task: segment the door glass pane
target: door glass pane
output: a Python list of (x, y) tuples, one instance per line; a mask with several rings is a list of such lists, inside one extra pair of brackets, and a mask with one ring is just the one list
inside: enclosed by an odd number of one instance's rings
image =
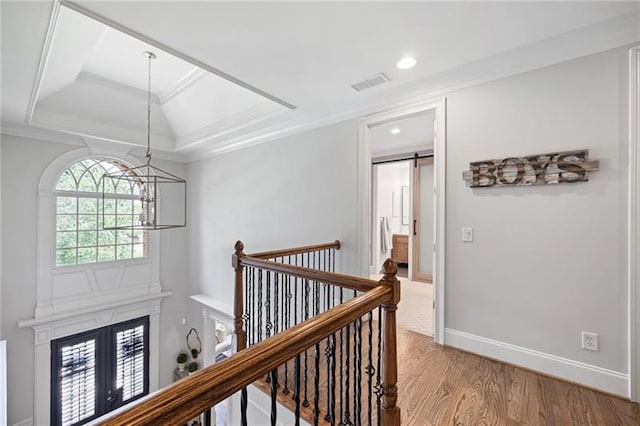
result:
[(73, 425), (96, 414), (96, 339), (91, 339), (84, 342), (62, 347), (60, 357), (61, 361), (60, 372), (60, 412), (62, 425)]

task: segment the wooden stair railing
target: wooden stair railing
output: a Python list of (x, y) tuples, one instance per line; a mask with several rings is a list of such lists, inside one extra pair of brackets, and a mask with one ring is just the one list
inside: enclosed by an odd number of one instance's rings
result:
[[(377, 330), (376, 339), (372, 338), (374, 317), (372, 308), (364, 318), (358, 318), (341, 329), (333, 337), (303, 353), (303, 366), (284, 364), (256, 383), (257, 387), (270, 394), (274, 405), (276, 400), (295, 411), (296, 421), (300, 415), (311, 424), (342, 424), (346, 425), (377, 424), (394, 424), (399, 415), (395, 402), (397, 391), (395, 385), (391, 386), (385, 377), (394, 381), (397, 374), (395, 347), (395, 307), (400, 296), (398, 284), (394, 284), (394, 303), (386, 303), (378, 307)], [(237, 352), (285, 331), (292, 325), (308, 321), (361, 292), (365, 293), (386, 284), (398, 282), (395, 276), (398, 267), (390, 259), (384, 264), (385, 276), (380, 282), (333, 272), (335, 268), (335, 250), (340, 248), (339, 240), (333, 243), (244, 255), (244, 245), (237, 241), (232, 262), (235, 272), (235, 304), (234, 309)], [(303, 371), (302, 384), (303, 401), (301, 405), (299, 392), (293, 390), (292, 401), (286, 399), (290, 392), (288, 381), (297, 382), (291, 372), (300, 367)], [(242, 392), (241, 411), (246, 412), (246, 392)], [(363, 319), (369, 334), (363, 340)], [(378, 340), (377, 354), (373, 353), (373, 340)]]
[[(245, 256), (242, 243), (237, 242), (233, 262), (236, 272), (236, 287), (235, 320), (237, 353), (151, 395), (125, 412), (116, 414), (100, 423), (107, 426), (170, 425), (183, 424), (240, 391), (241, 396), (241, 423), (247, 426), (247, 386), (268, 376), (271, 380), (272, 398), (271, 424), (277, 424), (276, 396), (278, 389), (278, 367), (292, 363), (296, 383), (292, 385), (295, 402), (296, 426), (300, 421), (302, 386), (302, 356), (305, 361), (305, 400), (314, 414), (313, 424), (319, 424), (318, 373), (319, 350), (321, 342), (327, 342), (334, 353), (332, 358), (327, 355), (330, 367), (335, 375), (337, 366), (340, 373), (339, 388), (346, 387), (348, 397), (339, 400), (327, 390), (329, 409), (336, 412), (324, 419), (330, 424), (367, 424), (356, 410), (362, 407), (362, 395), (355, 389), (355, 381), (361, 378), (362, 371), (367, 370), (369, 393), (368, 423), (373, 425), (373, 420), (384, 426), (400, 426), (400, 410), (396, 405), (397, 391), (396, 328), (395, 310), (400, 298), (400, 285), (396, 278), (397, 266), (389, 258), (383, 265), (385, 276), (378, 282), (325, 271), (320, 273), (312, 268), (280, 263), (264, 259), (294, 255), (292, 250), (261, 253), (256, 256)], [(249, 320), (244, 310), (243, 269), (262, 268), (269, 273), (301, 280), (297, 284), (290, 279), (274, 292), (291, 290), (292, 285), (303, 284), (306, 296), (315, 303), (313, 316), (303, 317), (301, 322), (288, 325), (262, 341), (253, 341), (247, 346), (247, 335), (243, 327)], [(312, 402), (306, 400), (306, 371), (307, 351), (315, 349), (315, 395)], [(356, 343), (361, 344), (362, 319), (367, 320), (369, 348), (367, 368), (360, 368), (363, 348), (357, 348)], [(379, 343), (375, 370), (371, 347), (373, 323), (373, 313), (376, 309), (380, 316), (377, 324)], [(378, 376), (375, 394), (378, 402), (376, 415), (372, 407), (372, 378)], [(338, 365), (338, 335), (340, 340), (340, 362), (345, 348), (346, 370), (343, 383), (343, 364)], [(343, 288), (354, 290), (354, 297), (343, 301)], [(349, 395), (350, 377), (354, 380), (354, 395)], [(320, 313), (318, 304), (324, 301), (329, 308)], [(336, 413), (343, 414), (343, 402), (347, 408), (345, 418), (338, 418)], [(341, 289), (334, 293), (329, 292), (330, 284)], [(310, 254), (315, 246), (307, 246), (304, 253)], [(339, 299), (335, 306), (328, 306), (334, 297)], [(323, 288), (324, 300), (319, 291), (323, 283), (328, 285)], [(338, 242), (332, 244), (331, 251), (340, 247)], [(292, 300), (282, 298), (284, 306)], [(335, 377), (331, 387), (338, 388)], [(314, 266), (307, 257), (306, 266)], [(353, 335), (354, 346), (348, 342)], [(350, 413), (351, 398), (354, 412)], [(347, 345), (342, 345), (343, 336)], [(354, 357), (350, 362), (351, 351)]]

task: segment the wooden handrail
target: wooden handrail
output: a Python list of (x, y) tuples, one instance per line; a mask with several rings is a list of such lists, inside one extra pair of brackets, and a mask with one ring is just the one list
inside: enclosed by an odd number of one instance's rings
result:
[(295, 248), (283, 249), (271, 251), (256, 253), (246, 255), (254, 258), (267, 259), (292, 255), (311, 252), (316, 251), (325, 250), (334, 248), (338, 250), (340, 249), (340, 244), (339, 240), (334, 240), (336, 241), (330, 243), (305, 246)]
[(256, 258), (246, 255), (238, 258), (240, 266), (251, 266), (270, 271), (329, 284), (335, 285), (349, 289), (365, 292), (374, 288), (378, 285), (378, 281), (332, 272), (324, 271), (293, 265), (285, 264)]
[[(399, 295), (399, 283), (381, 280), (380, 284), (367, 292), (244, 350), (225, 360), (207, 367), (195, 374), (179, 381), (158, 392), (130, 410), (104, 421), (101, 425), (110, 426), (130, 426), (176, 424), (184, 423), (252, 383), (280, 365), (379, 306), (394, 306)], [(393, 343), (388, 342), (382, 346), (392, 346), (395, 353), (395, 333)], [(396, 420), (387, 424), (399, 424), (399, 412)], [(395, 318), (389, 318), (384, 322), (391, 324)]]

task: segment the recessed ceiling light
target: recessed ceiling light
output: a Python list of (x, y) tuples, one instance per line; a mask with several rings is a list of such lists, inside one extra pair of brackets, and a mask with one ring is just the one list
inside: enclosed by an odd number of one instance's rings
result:
[(413, 57), (409, 56), (402, 58), (401, 60), (396, 63), (397, 68), (401, 69), (403, 70), (412, 68), (416, 65), (417, 61), (417, 59)]
[(395, 135), (400, 133), (400, 129), (396, 127), (394, 129), (393, 127), (390, 131), (391, 134)]

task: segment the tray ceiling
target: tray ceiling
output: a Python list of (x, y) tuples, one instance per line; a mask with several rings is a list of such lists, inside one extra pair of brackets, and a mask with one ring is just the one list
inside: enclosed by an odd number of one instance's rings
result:
[(173, 151), (183, 146), (193, 144), (210, 135), (289, 111), (286, 107), (151, 45), (66, 7), (61, 7), (56, 23), (56, 30), (51, 42), (32, 117), (33, 123), (44, 127), (136, 144), (145, 141), (147, 107), (148, 63), (143, 51), (152, 51), (158, 56), (151, 64), (152, 119), (152, 147)]
[[(146, 60), (141, 52), (152, 49), (158, 56), (152, 67), (152, 148), (164, 150), (167, 157), (186, 161), (263, 142), (322, 125), (363, 116), (422, 98), (433, 98), (474, 85), (640, 41), (640, 3), (587, 1), (567, 2), (267, 2), (94, 1), (45, 0), (29, 2), (2, 1), (2, 131), (41, 136), (48, 130), (50, 139), (61, 139), (52, 129), (75, 135), (134, 146), (146, 144)], [(377, 73), (384, 73), (391, 81), (359, 93), (351, 85)], [(407, 53), (419, 58), (416, 68), (399, 71), (394, 64)]]

